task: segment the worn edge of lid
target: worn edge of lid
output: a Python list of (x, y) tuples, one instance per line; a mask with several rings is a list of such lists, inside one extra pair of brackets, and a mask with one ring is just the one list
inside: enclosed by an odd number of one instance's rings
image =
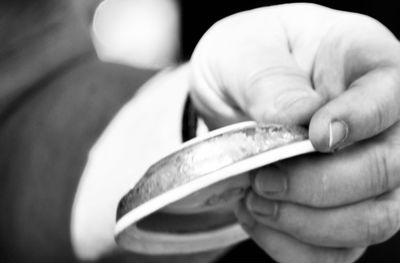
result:
[(152, 213), (162, 208), (199, 190), (223, 180), (259, 167), (284, 159), (307, 153), (314, 152), (315, 148), (311, 144), (310, 140), (304, 140), (291, 143), (254, 156), (243, 160), (231, 165), (193, 180), (185, 184), (165, 192), (154, 198), (144, 203), (122, 216), (116, 223), (114, 231), (115, 236), (119, 235), (132, 224), (134, 224), (139, 220)]

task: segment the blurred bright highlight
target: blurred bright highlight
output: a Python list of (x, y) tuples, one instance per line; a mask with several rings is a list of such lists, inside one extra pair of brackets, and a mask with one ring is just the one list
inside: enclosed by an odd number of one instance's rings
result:
[(115, 62), (145, 68), (162, 68), (170, 65), (176, 63), (179, 49), (179, 12), (178, 5), (175, 0), (106, 0), (99, 5), (94, 15), (93, 28), (93, 38), (96, 49), (100, 58), (105, 61)]

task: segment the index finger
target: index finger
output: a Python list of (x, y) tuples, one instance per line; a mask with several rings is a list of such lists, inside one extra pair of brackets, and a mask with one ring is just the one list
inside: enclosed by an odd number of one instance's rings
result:
[(331, 35), (326, 37), (322, 43), (317, 54), (313, 79), (316, 90), (324, 96), (329, 102), (319, 109), (313, 116), (310, 123), (310, 138), (317, 151), (331, 151), (339, 147), (369, 138), (381, 132), (396, 123), (400, 118), (400, 45), (398, 40), (381, 24), (372, 18), (360, 15), (353, 15), (352, 23), (346, 23), (346, 18), (343, 23), (338, 23), (332, 30)]
[(394, 140), (400, 129), (400, 123), (392, 128), (380, 138), (363, 143), (354, 145), (334, 154), (319, 154), (307, 155), (282, 161), (273, 166), (268, 166), (258, 170), (252, 181), (252, 187), (258, 194), (272, 200), (279, 200), (292, 202), (312, 207), (331, 207), (344, 205), (375, 197), (400, 186), (400, 163), (398, 159), (400, 155), (400, 147)]

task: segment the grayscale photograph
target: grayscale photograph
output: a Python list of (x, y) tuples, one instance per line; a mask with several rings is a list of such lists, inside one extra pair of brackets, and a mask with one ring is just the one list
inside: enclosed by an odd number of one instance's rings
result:
[(337, 263), (399, 263), (400, 256), (400, 20), (396, 3), (371, 1), (318, 1), (308, 2), (251, 0), (247, 1), (131, 0), (0, 0), (0, 263)]

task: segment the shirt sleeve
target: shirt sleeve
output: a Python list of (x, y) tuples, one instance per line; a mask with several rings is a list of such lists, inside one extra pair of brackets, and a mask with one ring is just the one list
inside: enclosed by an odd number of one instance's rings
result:
[(163, 71), (146, 83), (133, 98), (129, 100), (115, 116), (92, 148), (76, 193), (71, 220), (71, 234), (75, 252), (81, 259), (94, 260), (99, 258), (116, 250), (116, 246), (113, 236), (117, 206), (121, 197), (133, 187), (146, 171), (150, 165), (176, 148), (182, 141), (181, 131), (183, 111), (188, 92), (188, 75), (185, 67)]
[[(134, 97), (139, 87), (152, 76), (153, 72), (133, 69), (126, 67), (99, 62), (95, 57), (90, 57), (57, 74), (31, 88), (30, 92), (16, 101), (7, 115), (1, 115), (0, 126), (0, 206), (1, 210), (0, 223), (0, 262), (73, 262), (75, 257), (71, 242), (70, 228), (71, 211), (76, 189), (87, 161), (88, 153), (107, 126), (124, 104)], [(114, 172), (110, 177), (116, 176)]]

